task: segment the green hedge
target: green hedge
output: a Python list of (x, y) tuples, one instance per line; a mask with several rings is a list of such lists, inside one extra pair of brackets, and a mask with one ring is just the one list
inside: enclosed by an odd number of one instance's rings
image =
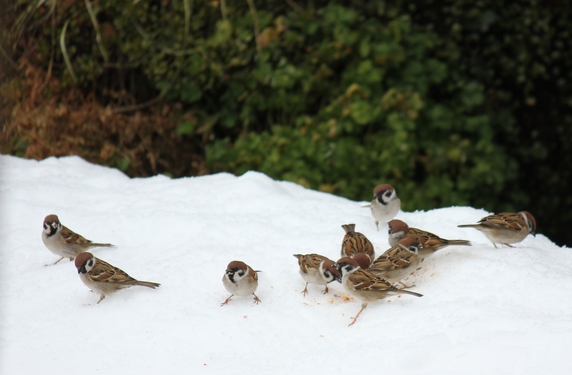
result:
[(191, 145), (201, 145), (212, 171), (244, 172), (253, 168), (271, 176), (355, 199), (370, 200), (373, 186), (384, 181), (396, 186), (406, 211), (454, 205), (472, 205), (494, 211), (527, 209), (537, 215), (540, 230), (562, 242), (571, 238), (560, 234), (572, 223), (572, 200), (569, 193), (572, 130), (570, 113), (572, 72), (570, 6), (562, 1), (498, 3), (491, 0), (434, 2), (374, 1), (365, 0), (297, 2), (293, 0), (231, 2), (226, 0), (138, 1), (53, 2), (53, 10), (47, 3), (23, 2), (16, 6), (22, 17), (14, 24), (12, 36), (33, 36), (35, 62), (46, 67), (53, 61), (52, 72), (61, 79), (63, 87), (78, 86), (105, 102), (130, 111), (130, 105), (158, 98), (180, 109), (182, 119), (176, 132)]

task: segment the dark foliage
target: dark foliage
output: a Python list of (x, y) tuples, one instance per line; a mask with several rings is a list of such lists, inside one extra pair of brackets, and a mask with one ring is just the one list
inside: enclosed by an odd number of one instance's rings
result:
[[(10, 7), (10, 28), (3, 33), (11, 43), (10, 57), (21, 66), (21, 78), (3, 80), (1, 95), (15, 107), (12, 121), (3, 127), (10, 146), (4, 152), (34, 156), (33, 150), (65, 150), (99, 156), (100, 162), (121, 168), (131, 175), (203, 173), (222, 170), (238, 173), (255, 168), (277, 179), (284, 179), (354, 199), (370, 200), (372, 187), (384, 181), (396, 186), (406, 211), (454, 205), (470, 205), (496, 212), (528, 210), (536, 215), (540, 231), (560, 244), (572, 244), (572, 196), (568, 191), (572, 153), (572, 49), (570, 45), (572, 5), (559, 1), (523, 1), (508, 3), (490, 1), (316, 1), (303, 3), (292, 0), (229, 2), (225, 0), (141, 1), (67, 1), (57, 2), (18, 2)], [(50, 108), (63, 99), (68, 109), (86, 112), (80, 119), (103, 113), (98, 121), (118, 121), (122, 126), (88, 121), (83, 130), (77, 123), (68, 131), (76, 132), (72, 148), (50, 128), (61, 122), (61, 113)], [(54, 115), (37, 130), (30, 116), (35, 112)], [(136, 114), (148, 119), (133, 121), (116, 113)], [(95, 127), (107, 131), (100, 140), (92, 135)], [(40, 134), (50, 134), (41, 147), (37, 145)], [(198, 167), (185, 167), (191, 157)], [(38, 82), (32, 85), (24, 83), (33, 76)], [(165, 125), (155, 118), (164, 114)]]

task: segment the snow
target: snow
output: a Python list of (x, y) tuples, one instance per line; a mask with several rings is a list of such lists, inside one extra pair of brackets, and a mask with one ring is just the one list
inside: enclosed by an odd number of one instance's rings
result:
[[(304, 188), (294, 183), (275, 181), (260, 173), (249, 172), (239, 177), (224, 173), (194, 178), (170, 179), (164, 176), (132, 180), (116, 170), (91, 164), (77, 157), (50, 158), (39, 162), (4, 155), (0, 157), (0, 239), (0, 374), (191, 374), (253, 374), (350, 373), (373, 372), (383, 374), (571, 374), (572, 365), (568, 359), (572, 345), (572, 251), (558, 247), (543, 235), (530, 236), (514, 248), (495, 248), (479, 231), (455, 227), (459, 223), (473, 223), (490, 213), (469, 207), (451, 207), (422, 212), (400, 212), (397, 217), (414, 227), (425, 229), (446, 238), (471, 240), (473, 247), (448, 247), (425, 260), (411, 290), (424, 294), (421, 299), (405, 295), (370, 303), (353, 327), (347, 327), (362, 303), (348, 299), (340, 283), (330, 283), (330, 293), (323, 296), (321, 286), (310, 285), (306, 298), (301, 293), (305, 285), (299, 274), (295, 253), (318, 253), (337, 260), (344, 232), (340, 225), (352, 223), (373, 242), (377, 255), (388, 249), (386, 228), (377, 231), (366, 202), (357, 202)], [(58, 259), (40, 241), (44, 216), (56, 213), (64, 225), (93, 241), (113, 243), (118, 247), (93, 249), (93, 254), (126, 271), (134, 278), (162, 283), (157, 290), (137, 287), (119, 291), (97, 304), (98, 296), (83, 285), (72, 262), (64, 260), (53, 266), (43, 266)], [(257, 294), (263, 302), (255, 306), (252, 297), (234, 297), (227, 306), (219, 306), (229, 296), (221, 281), (226, 265), (236, 258), (260, 270)]]

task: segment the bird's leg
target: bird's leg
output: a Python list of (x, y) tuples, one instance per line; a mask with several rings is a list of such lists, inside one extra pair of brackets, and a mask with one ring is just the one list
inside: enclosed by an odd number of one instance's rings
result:
[(63, 257), (62, 257), (55, 262), (51, 264), (46, 264), (45, 266), (55, 265), (56, 264), (62, 260), (63, 259), (65, 258)]
[(353, 320), (348, 326), (348, 327), (353, 325), (357, 320), (362, 311), (367, 307), (367, 303), (362, 303), (362, 307), (356, 316), (352, 318)]
[(329, 292), (327, 284), (326, 283), (325, 290), (324, 289), (323, 294), (327, 294)]
[(221, 302), (221, 307), (225, 305), (228, 305), (228, 303), (233, 296), (232, 293), (222, 304)]
[(308, 294), (307, 288), (308, 282), (306, 282), (305, 289), (301, 292), (304, 296), (305, 298), (306, 294)]
[(513, 248), (515, 247), (507, 243), (502, 243), (505, 245), (509, 247)]
[(260, 303), (261, 301), (253, 292), (254, 298), (254, 300), (256, 304)]
[(376, 224), (377, 231), (379, 231), (379, 222), (377, 221), (375, 222)]
[(105, 297), (105, 295), (103, 294), (101, 294), (100, 298), (97, 303), (98, 305)]

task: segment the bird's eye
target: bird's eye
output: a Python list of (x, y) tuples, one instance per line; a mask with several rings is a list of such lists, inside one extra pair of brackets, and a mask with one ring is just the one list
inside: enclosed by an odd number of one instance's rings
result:
[(89, 259), (87, 263), (88, 267), (92, 267), (94, 264), (94, 263), (93, 259)]
[(388, 198), (391, 196), (392, 192), (391, 191), (387, 191), (384, 195)]

